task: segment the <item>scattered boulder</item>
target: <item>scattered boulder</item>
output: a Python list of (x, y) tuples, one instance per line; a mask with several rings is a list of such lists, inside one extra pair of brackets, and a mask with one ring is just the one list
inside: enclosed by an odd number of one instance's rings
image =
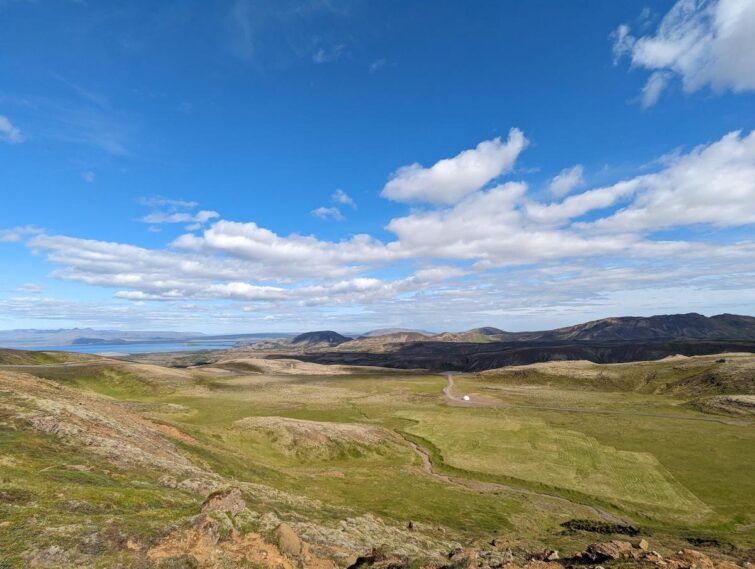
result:
[(614, 540), (609, 542), (597, 543), (589, 545), (581, 555), (581, 557), (589, 562), (597, 563), (615, 560), (632, 558), (633, 547), (631, 543), (624, 541)]
[(231, 487), (213, 492), (206, 498), (202, 506), (202, 513), (219, 512), (227, 512), (233, 515), (237, 515), (246, 509), (246, 503), (239, 488), (235, 487)]
[(449, 568), (460, 569), (470, 569), (477, 566), (477, 561), (480, 555), (478, 550), (474, 549), (465, 549), (457, 548), (450, 553), (448, 557), (450, 563)]
[(530, 560), (545, 561), (555, 561), (559, 559), (559, 551), (550, 549), (546, 549), (540, 552), (534, 553), (529, 556)]
[(276, 528), (275, 532), (276, 540), (282, 553), (295, 558), (299, 557), (304, 553), (305, 545), (295, 531), (286, 523), (282, 523)]

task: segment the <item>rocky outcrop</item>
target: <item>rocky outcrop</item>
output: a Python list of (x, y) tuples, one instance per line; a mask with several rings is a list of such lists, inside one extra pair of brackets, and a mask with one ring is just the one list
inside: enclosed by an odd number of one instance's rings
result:
[(202, 506), (202, 513), (221, 512), (226, 512), (232, 515), (238, 515), (246, 509), (246, 503), (243, 498), (240, 489), (236, 487), (232, 487), (213, 492), (206, 498)]

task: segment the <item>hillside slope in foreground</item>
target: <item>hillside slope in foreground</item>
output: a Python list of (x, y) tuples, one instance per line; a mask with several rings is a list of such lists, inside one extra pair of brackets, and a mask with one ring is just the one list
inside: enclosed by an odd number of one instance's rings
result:
[(298, 361), (226, 360), (182, 369), (90, 356), (4, 350), (0, 354), (0, 567), (215, 567), (454, 567), (558, 568), (564, 566), (739, 567), (752, 560), (755, 541), (755, 355), (731, 354), (609, 365), (582, 362), (554, 362), (457, 375), (320, 365)]

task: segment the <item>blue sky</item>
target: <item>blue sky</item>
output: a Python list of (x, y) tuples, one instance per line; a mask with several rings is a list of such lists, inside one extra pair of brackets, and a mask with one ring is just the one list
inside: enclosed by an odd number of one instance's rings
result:
[(441, 331), (489, 324), (512, 330), (555, 327), (604, 316), (697, 311), (755, 313), (755, 134), (755, 0), (652, 2), (341, 2), (337, 0), (119, 3), (0, 0), (0, 263), (0, 328), (81, 326), (221, 332), (334, 328), (343, 332), (398, 325)]

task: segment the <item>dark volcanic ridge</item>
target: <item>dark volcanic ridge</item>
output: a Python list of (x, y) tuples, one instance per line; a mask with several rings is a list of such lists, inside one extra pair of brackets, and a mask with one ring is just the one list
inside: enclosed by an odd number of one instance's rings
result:
[[(553, 361), (587, 360), (596, 363), (623, 363), (637, 361), (652, 361), (675, 355), (708, 355), (729, 352), (755, 352), (755, 341), (710, 341), (689, 339), (691, 340), (627, 342), (500, 342), (480, 343), (410, 342), (394, 351), (381, 353), (334, 351), (307, 352), (294, 356), (298, 359), (312, 363), (387, 367), (399, 369), (420, 369), (450, 371), (475, 372), (507, 366)], [(290, 357), (290, 354), (268, 354), (267, 358)]]
[[(457, 335), (458, 341), (448, 341), (448, 334), (425, 338), (416, 334), (406, 334), (399, 340), (395, 334), (385, 335), (385, 345), (365, 343), (364, 339), (351, 340), (332, 331), (304, 333), (290, 343), (306, 348), (296, 358), (319, 364), (363, 365), (405, 369), (425, 369), (475, 372), (511, 365), (523, 365), (545, 361), (586, 360), (598, 363), (618, 363), (646, 360), (655, 360), (674, 355), (706, 355), (727, 352), (755, 352), (755, 317), (726, 314), (709, 317), (694, 313), (690, 314), (608, 318), (548, 331), (526, 332), (505, 332), (493, 327), (478, 328)], [(280, 357), (273, 348), (266, 357)], [(477, 335), (482, 341), (469, 341)]]

